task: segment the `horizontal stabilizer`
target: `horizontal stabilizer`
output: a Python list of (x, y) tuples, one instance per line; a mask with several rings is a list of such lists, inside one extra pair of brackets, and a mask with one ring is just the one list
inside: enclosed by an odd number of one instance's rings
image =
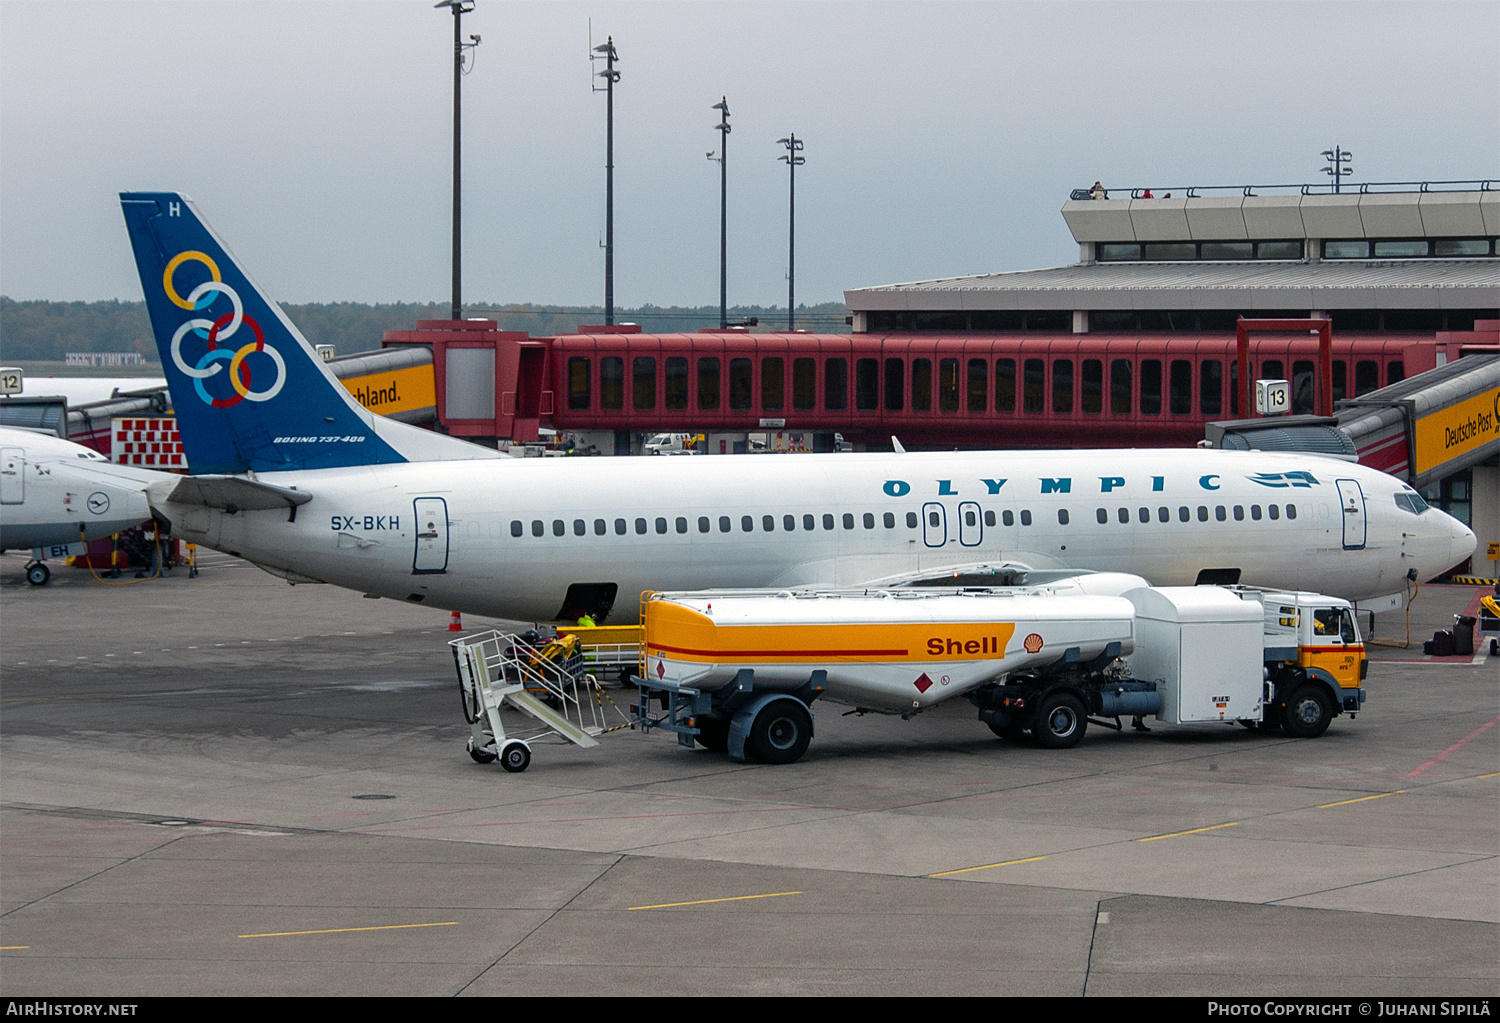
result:
[(206, 475), (184, 477), (179, 480), (166, 499), (170, 503), (204, 506), (223, 510), (233, 513), (240, 510), (260, 510), (280, 508), (293, 508), (311, 501), (313, 495), (305, 492), (236, 476)]

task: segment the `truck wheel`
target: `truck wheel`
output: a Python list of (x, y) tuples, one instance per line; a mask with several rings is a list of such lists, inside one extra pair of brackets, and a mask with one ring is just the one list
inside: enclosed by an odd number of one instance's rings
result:
[(1295, 689), (1282, 706), (1282, 727), (1288, 735), (1298, 738), (1314, 738), (1324, 734), (1333, 716), (1333, 705), (1324, 687), (1315, 683), (1307, 683)]
[(1009, 723), (1002, 725), (990, 723), (988, 727), (996, 736), (1011, 742), (1020, 742), (1024, 737), (1024, 727), (1013, 717)]
[(45, 564), (37, 563), (27, 567), (25, 571), (27, 582), (33, 586), (43, 586), (50, 580), (50, 570)]
[(695, 723), (699, 730), (699, 734), (695, 738), (697, 744), (714, 753), (726, 753), (728, 748), (728, 738), (730, 723), (728, 719), (708, 717), (695, 718)]
[(768, 764), (789, 764), (799, 760), (809, 746), (812, 733), (812, 722), (809, 714), (800, 704), (790, 699), (780, 699), (768, 705), (758, 713), (751, 727), (746, 745), (747, 750), (755, 760)]
[(1074, 695), (1064, 692), (1058, 692), (1045, 697), (1037, 708), (1032, 724), (1032, 733), (1037, 744), (1045, 748), (1061, 749), (1074, 747), (1086, 732), (1087, 720), (1084, 706)]

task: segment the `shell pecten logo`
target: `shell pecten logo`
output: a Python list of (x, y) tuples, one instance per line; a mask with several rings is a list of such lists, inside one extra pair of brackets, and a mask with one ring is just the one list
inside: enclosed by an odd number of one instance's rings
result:
[[(193, 317), (179, 326), (171, 340), (171, 357), (176, 368), (193, 380), (195, 392), (204, 403), (216, 408), (228, 408), (247, 400), (259, 403), (274, 398), (282, 390), (287, 376), (285, 363), (280, 353), (265, 342), (261, 325), (244, 313), (242, 299), (233, 288), (223, 282), (216, 262), (204, 252), (189, 250), (178, 253), (167, 264), (163, 273), (163, 288), (166, 296), (174, 305), (191, 312), (209, 311), (222, 299), (228, 299), (231, 309), (212, 319)], [(201, 263), (211, 278), (193, 287), (185, 297), (177, 290), (175, 279), (176, 272), (186, 263)], [(254, 390), (249, 357), (257, 353), (268, 357), (276, 369), (275, 382), (263, 390)], [(234, 394), (214, 396), (205, 382), (223, 372), (225, 361), (228, 365), (228, 379)], [(206, 342), (206, 348), (192, 365), (182, 354), (183, 343), (189, 333)], [(248, 327), (255, 339), (238, 348), (220, 348), (219, 344), (233, 337), (242, 325)]]
[(1023, 642), (1024, 649), (1030, 654), (1036, 654), (1043, 648), (1044, 644), (1043, 638), (1037, 633), (1031, 633), (1026, 636)]

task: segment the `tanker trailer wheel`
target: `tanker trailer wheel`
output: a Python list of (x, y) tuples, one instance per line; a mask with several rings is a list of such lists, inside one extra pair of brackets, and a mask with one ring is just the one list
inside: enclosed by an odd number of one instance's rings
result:
[(987, 727), (998, 737), (1011, 742), (1021, 742), (1024, 738), (1024, 726), (1013, 716), (1009, 723), (1001, 726), (990, 722)]
[(28, 583), (33, 586), (43, 586), (50, 580), (50, 569), (44, 564), (39, 562), (26, 566), (25, 575)]
[(1036, 709), (1032, 725), (1033, 736), (1038, 745), (1045, 748), (1060, 749), (1071, 748), (1081, 740), (1087, 728), (1087, 718), (1084, 706), (1075, 696), (1066, 692), (1056, 692), (1045, 697)]
[(1333, 705), (1324, 687), (1316, 683), (1306, 683), (1294, 690), (1283, 706), (1282, 725), (1285, 732), (1290, 736), (1298, 738), (1316, 738), (1325, 732), (1333, 716)]
[(501, 765), (507, 772), (514, 773), (524, 772), (529, 766), (531, 759), (531, 753), (528, 747), (521, 741), (513, 741), (506, 744), (500, 755)]
[(780, 699), (768, 705), (757, 714), (747, 738), (746, 748), (753, 758), (762, 763), (776, 765), (794, 763), (806, 752), (812, 736), (812, 721), (808, 712), (796, 700)]

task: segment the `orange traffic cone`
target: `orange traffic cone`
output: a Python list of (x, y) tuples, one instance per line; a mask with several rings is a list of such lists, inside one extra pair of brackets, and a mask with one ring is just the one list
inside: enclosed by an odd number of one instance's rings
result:
[(447, 631), (452, 632), (460, 632), (464, 631), (459, 611), (451, 611), (450, 619), (450, 623)]

